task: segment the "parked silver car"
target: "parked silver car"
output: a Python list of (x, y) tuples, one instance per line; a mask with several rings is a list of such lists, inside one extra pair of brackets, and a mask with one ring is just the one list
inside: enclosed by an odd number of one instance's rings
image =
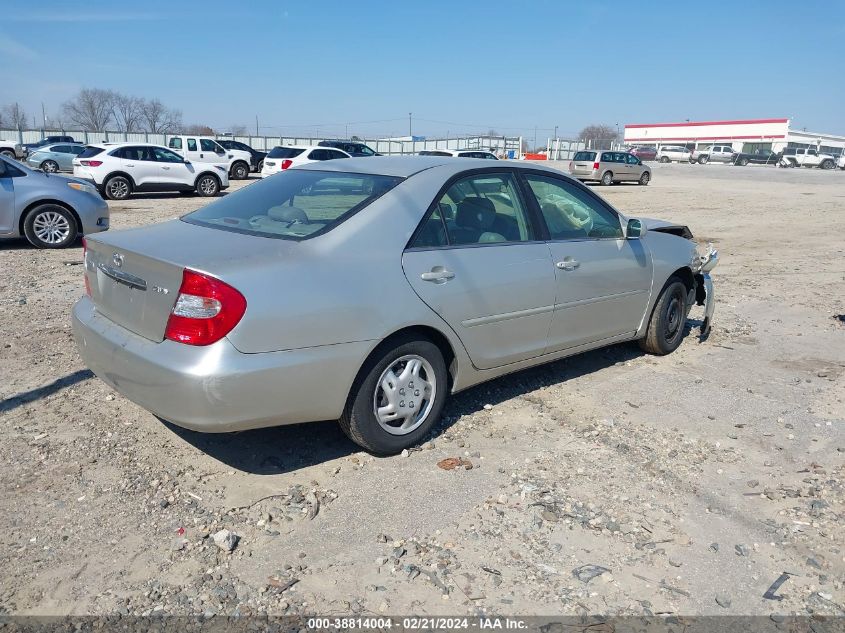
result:
[(95, 187), (84, 181), (34, 170), (0, 155), (0, 238), (12, 238), (25, 236), (30, 243), (39, 248), (61, 248), (71, 245), (80, 234), (88, 234), (107, 230), (109, 226), (109, 208)]
[(46, 146), (39, 148), (27, 156), (25, 163), (35, 169), (40, 169), (45, 172), (54, 173), (60, 171), (73, 172), (73, 166), (72, 161), (85, 150), (86, 145), (80, 144), (60, 143)]
[(638, 340), (649, 353), (668, 354), (682, 343), (688, 311), (695, 302), (705, 305), (704, 330), (708, 330), (714, 307), (709, 270), (717, 263), (715, 252), (700, 257), (687, 227), (625, 217), (585, 186), (555, 170), (531, 164), (502, 163), (481, 167), (478, 160), (434, 157), (374, 157), (321, 162), (293, 168), (231, 194), (175, 221), (88, 238), (84, 264), (89, 290), (73, 307), (73, 326), (78, 348), (86, 364), (107, 384), (161, 418), (196, 431), (219, 432), (336, 418), (350, 438), (373, 453), (391, 454), (420, 442), (437, 422), (448, 394), (514, 371), (616, 342)]
[(641, 185), (648, 185), (651, 179), (651, 169), (647, 166), (637, 157), (627, 152), (611, 151), (585, 150), (576, 153), (569, 165), (570, 174), (579, 180), (599, 182), (603, 185), (610, 185), (614, 183), (628, 181), (637, 182)]
[(659, 147), (656, 157), (656, 160), (662, 163), (668, 163), (673, 161), (682, 162), (691, 162), (692, 153), (686, 146), (672, 146), (668, 145)]

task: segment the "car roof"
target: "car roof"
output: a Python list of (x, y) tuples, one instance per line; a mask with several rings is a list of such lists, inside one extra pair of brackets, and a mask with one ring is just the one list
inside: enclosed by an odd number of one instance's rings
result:
[(540, 164), (499, 161), (495, 166), (472, 158), (408, 155), (406, 156), (376, 156), (317, 162), (295, 167), (297, 169), (344, 172), (391, 176), (406, 178), (422, 171), (435, 168), (442, 169), (444, 179), (463, 171), (488, 168), (497, 169), (514, 167), (520, 169), (533, 169), (552, 172), (557, 175), (568, 177), (564, 172)]
[[(95, 147), (103, 149), (113, 149), (125, 146), (144, 146), (164, 148), (170, 150), (172, 149), (160, 144), (144, 142), (131, 142), (125, 141), (123, 142), (110, 142), (90, 143), (84, 144), (89, 147)], [(56, 143), (59, 144), (67, 144), (65, 143)]]

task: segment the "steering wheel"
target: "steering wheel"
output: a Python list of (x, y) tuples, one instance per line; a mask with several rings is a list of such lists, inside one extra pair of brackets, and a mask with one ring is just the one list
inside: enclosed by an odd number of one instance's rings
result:
[(559, 205), (567, 218), (572, 224), (575, 229), (583, 230), (588, 236), (593, 228), (593, 218), (589, 211), (578, 205), (571, 203), (566, 203)]

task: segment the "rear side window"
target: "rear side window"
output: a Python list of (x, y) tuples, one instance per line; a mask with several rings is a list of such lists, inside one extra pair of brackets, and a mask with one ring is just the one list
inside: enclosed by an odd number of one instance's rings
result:
[(447, 152), (432, 150), (426, 150), (419, 152), (419, 155), (426, 156), (451, 156), (451, 154)]
[(298, 148), (289, 148), (277, 146), (272, 149), (266, 157), (270, 158), (288, 159), (297, 157), (303, 153), (304, 149)]
[(331, 230), (397, 185), (403, 178), (379, 175), (294, 169), (282, 172), (272, 178), (265, 179), (226, 196), (182, 218), (185, 222), (226, 230), (265, 237), (302, 240)]
[(105, 151), (101, 148), (95, 147), (87, 147), (79, 154), (79, 158), (89, 158), (97, 155)]
[(197, 151), (197, 144), (196, 139), (189, 138), (188, 140), (187, 138), (187, 147), (188, 151)]
[(612, 162), (616, 159), (614, 159), (614, 154), (609, 152), (602, 153), (600, 161), (602, 162)]
[(173, 149), (176, 149), (181, 150), (183, 146), (181, 138), (171, 138), (168, 146)]
[(576, 161), (594, 161), (596, 156), (596, 152), (580, 151), (575, 154), (574, 159)]

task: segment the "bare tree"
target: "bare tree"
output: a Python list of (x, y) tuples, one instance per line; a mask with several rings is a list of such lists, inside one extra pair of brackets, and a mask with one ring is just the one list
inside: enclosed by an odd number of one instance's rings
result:
[(230, 131), (231, 135), (236, 136), (245, 136), (248, 134), (247, 127), (241, 124), (231, 125)]
[(189, 134), (201, 135), (205, 136), (214, 135), (215, 133), (214, 129), (207, 125), (201, 124), (193, 124), (185, 127), (184, 129), (184, 133)]
[(609, 149), (612, 142), (618, 140), (618, 134), (615, 127), (605, 124), (596, 124), (587, 126), (580, 131), (579, 138), (587, 142), (592, 149)]
[(114, 92), (107, 90), (86, 88), (81, 90), (75, 98), (63, 104), (63, 111), (66, 118), (72, 123), (81, 127), (87, 131), (105, 131), (113, 119), (113, 112)]
[(3, 109), (6, 124), (10, 125), (13, 129), (22, 130), (27, 127), (27, 114), (19, 103), (16, 102), (6, 105)]
[(147, 131), (151, 133), (162, 134), (178, 132), (182, 127), (182, 113), (178, 110), (169, 109), (162, 104), (159, 99), (151, 99), (153, 100), (144, 101), (141, 106), (141, 118)]
[(137, 97), (125, 95), (114, 92), (112, 94), (112, 115), (117, 127), (118, 131), (125, 132), (136, 132), (141, 130), (143, 100)]

